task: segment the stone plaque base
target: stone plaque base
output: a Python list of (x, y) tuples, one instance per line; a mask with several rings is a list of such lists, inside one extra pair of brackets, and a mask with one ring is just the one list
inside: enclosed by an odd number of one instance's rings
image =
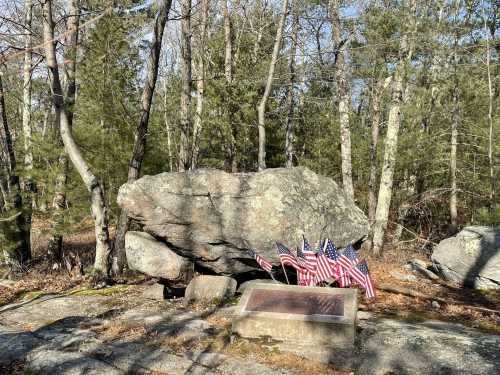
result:
[(276, 284), (254, 284), (245, 291), (240, 301), (237, 312), (233, 322), (233, 331), (243, 337), (254, 338), (269, 336), (273, 339), (304, 344), (343, 348), (353, 345), (355, 336), (357, 305), (357, 289), (323, 288)]

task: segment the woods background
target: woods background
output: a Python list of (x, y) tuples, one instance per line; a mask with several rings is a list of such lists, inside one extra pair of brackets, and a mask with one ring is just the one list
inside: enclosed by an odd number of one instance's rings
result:
[[(129, 224), (125, 211), (121, 214), (115, 202), (119, 186), (146, 174), (210, 167), (239, 172), (300, 165), (334, 178), (369, 216), (373, 239), (369, 245), (377, 255), (385, 245), (416, 245), (424, 249), (468, 224), (499, 225), (500, 216), (495, 189), (499, 149), (499, 1), (342, 1), (286, 0), (282, 1), (210, 0), (149, 1), (37, 0), (0, 0), (0, 114), (1, 125), (0, 180), (0, 241), (5, 261), (12, 267), (26, 267), (31, 256), (29, 235), (34, 224), (51, 239), (45, 253), (58, 263), (64, 255), (64, 236), (95, 228), (97, 241), (94, 268), (100, 272), (123, 270), (123, 236)], [(116, 242), (109, 235), (108, 222), (116, 231)]]

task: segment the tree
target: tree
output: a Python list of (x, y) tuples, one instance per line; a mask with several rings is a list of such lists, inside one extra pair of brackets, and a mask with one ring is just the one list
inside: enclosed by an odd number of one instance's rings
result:
[(286, 101), (287, 105), (286, 131), (285, 140), (285, 146), (286, 168), (293, 168), (293, 161), (295, 152), (294, 147), (294, 109), (295, 105), (294, 94), (294, 88), (296, 81), (296, 75), (295, 71), (298, 42), (299, 28), (299, 4), (298, 0), (293, 0), (292, 7), (292, 18), (291, 53), (288, 66), (289, 74), (289, 78)]
[[(4, 164), (4, 170), (0, 172), (0, 184), (3, 188), (4, 204), (3, 210), (6, 215), (0, 219), (0, 244), (3, 249), (4, 258), (11, 270), (19, 269), (26, 265), (31, 258), (30, 235), (28, 228), (29, 218), (27, 218), (23, 209), (23, 203), (19, 181), (19, 177), (16, 170), (16, 160), (10, 128), (8, 123), (2, 77), (2, 73), (0, 71), (0, 121), (2, 122), (1, 135), (1, 143), (2, 149), (0, 153), (2, 164)], [(6, 175), (6, 181), (2, 181)]]
[[(76, 63), (78, 43), (78, 33), (80, 17), (80, 7), (79, 0), (71, 0), (68, 4), (68, 11), (69, 13), (66, 39), (65, 60), (66, 62), (64, 71), (65, 75), (68, 126), (71, 130), (73, 126), (74, 108), (76, 92)], [(52, 203), (53, 212), (51, 237), (48, 243), (48, 254), (55, 263), (61, 263), (63, 255), (63, 236), (60, 232), (63, 219), (63, 213), (67, 205), (66, 192), (69, 166), (66, 152), (62, 149), (59, 155), (58, 162), (58, 173), (55, 179), (54, 195)], [(60, 115), (58, 115), (56, 122), (56, 143), (59, 147), (63, 146), (62, 143), (60, 127)]]
[[(147, 74), (146, 81), (144, 85), (141, 99), (140, 118), (135, 133), (135, 139), (132, 154), (129, 165), (127, 182), (132, 182), (138, 179), (146, 150), (147, 137), (148, 133), (148, 126), (153, 97), (157, 80), (163, 35), (172, 1), (166, 0), (161, 2), (155, 21), (153, 36), (149, 52)], [(115, 274), (119, 274), (123, 270), (126, 261), (125, 248), (125, 235), (130, 225), (130, 219), (128, 218), (126, 210), (122, 210), (120, 214), (117, 229), (116, 236), (113, 248), (113, 263), (112, 267)]]
[(266, 169), (266, 139), (265, 116), (266, 103), (267, 103), (271, 90), (278, 57), (281, 47), (282, 38), (288, 5), (288, 0), (283, 0), (281, 12), (277, 28), (275, 41), (268, 72), (266, 83), (262, 97), (257, 107), (258, 117), (259, 144), (258, 149), (258, 169), (262, 170)]
[[(401, 106), (403, 102), (403, 94), (405, 90), (406, 80), (406, 72), (413, 53), (412, 45), (410, 39), (410, 31), (405, 31), (401, 38), (399, 54), (399, 62), (395, 72), (391, 98), (391, 106), (389, 111), (389, 115), (385, 145), (384, 156), (374, 225), (373, 230), (373, 254), (380, 255), (383, 248), (385, 232), (386, 232), (392, 195), (393, 179), (397, 152), (399, 128), (401, 123)], [(415, 0), (411, 0), (410, 13), (411, 24), (415, 24), (415, 17), (416, 5)]]
[(93, 173), (81, 153), (80, 149), (76, 143), (71, 130), (67, 106), (66, 96), (63, 92), (60, 80), (57, 60), (55, 48), (54, 29), (54, 25), (52, 13), (52, 0), (46, 0), (43, 6), (43, 36), (47, 66), (50, 73), (50, 79), (52, 91), (52, 100), (56, 113), (60, 118), (60, 134), (66, 151), (73, 165), (78, 172), (91, 196), (91, 210), (94, 221), (96, 244), (96, 251), (94, 264), (94, 268), (98, 273), (105, 274), (108, 272), (108, 260), (111, 249), (110, 244), (108, 225), (108, 212), (104, 197), (104, 191), (98, 179)]
[(188, 170), (190, 167), (190, 150), (189, 143), (191, 128), (191, 104), (192, 76), (191, 67), (192, 63), (191, 46), (191, 0), (181, 0), (181, 67), (182, 87), (180, 103), (180, 132), (179, 163), (178, 167), (179, 171)]
[(340, 0), (330, 0), (329, 8), (332, 27), (332, 37), (334, 44), (336, 60), (336, 69), (335, 76), (337, 85), (339, 100), (340, 131), (341, 143), (342, 179), (344, 192), (354, 200), (354, 191), (352, 179), (351, 146), (351, 137), (349, 123), (350, 99), (349, 90), (349, 86), (347, 78), (347, 69), (345, 59), (346, 50), (344, 48), (348, 41), (342, 38), (342, 27), (340, 21), (339, 12)]
[(202, 11), (200, 25), (200, 36), (197, 61), (197, 77), (196, 86), (197, 90), (196, 105), (196, 111), (193, 128), (193, 134), (191, 156), (191, 169), (196, 169), (199, 155), (199, 140), (203, 122), (205, 88), (205, 81), (206, 71), (205, 64), (207, 49), (207, 29), (209, 5), (209, 0), (201, 0)]

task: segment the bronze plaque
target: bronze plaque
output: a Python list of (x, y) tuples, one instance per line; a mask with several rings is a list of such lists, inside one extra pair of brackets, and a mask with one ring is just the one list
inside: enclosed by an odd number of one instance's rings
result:
[(284, 313), (306, 315), (323, 315), (344, 316), (344, 295), (333, 295), (328, 293), (308, 292), (298, 292), (282, 290), (252, 289), (245, 311)]

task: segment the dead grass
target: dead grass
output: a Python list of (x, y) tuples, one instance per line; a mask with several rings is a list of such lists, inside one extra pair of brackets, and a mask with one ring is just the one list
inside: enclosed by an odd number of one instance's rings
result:
[(495, 310), (500, 310), (500, 291), (484, 291), (462, 288), (457, 285), (448, 284), (443, 282), (438, 283), (419, 277), (416, 282), (407, 282), (396, 279), (390, 275), (393, 271), (410, 274), (403, 267), (410, 259), (417, 258), (428, 261), (425, 255), (413, 252), (390, 249), (385, 252), (382, 258), (378, 259), (371, 257), (367, 257), (370, 271), (375, 283), (385, 283), (412, 289), (428, 296), (444, 298), (451, 303), (440, 303), (440, 308), (436, 309), (431, 306), (431, 301), (377, 290), (377, 298), (369, 300), (362, 297), (362, 302), (365, 310), (385, 314), (389, 314), (403, 317), (408, 316), (418, 316), (424, 319), (432, 319), (458, 323), (471, 327), (494, 332), (500, 334), (500, 315), (492, 313), (484, 313), (468, 308), (464, 304), (484, 307)]

